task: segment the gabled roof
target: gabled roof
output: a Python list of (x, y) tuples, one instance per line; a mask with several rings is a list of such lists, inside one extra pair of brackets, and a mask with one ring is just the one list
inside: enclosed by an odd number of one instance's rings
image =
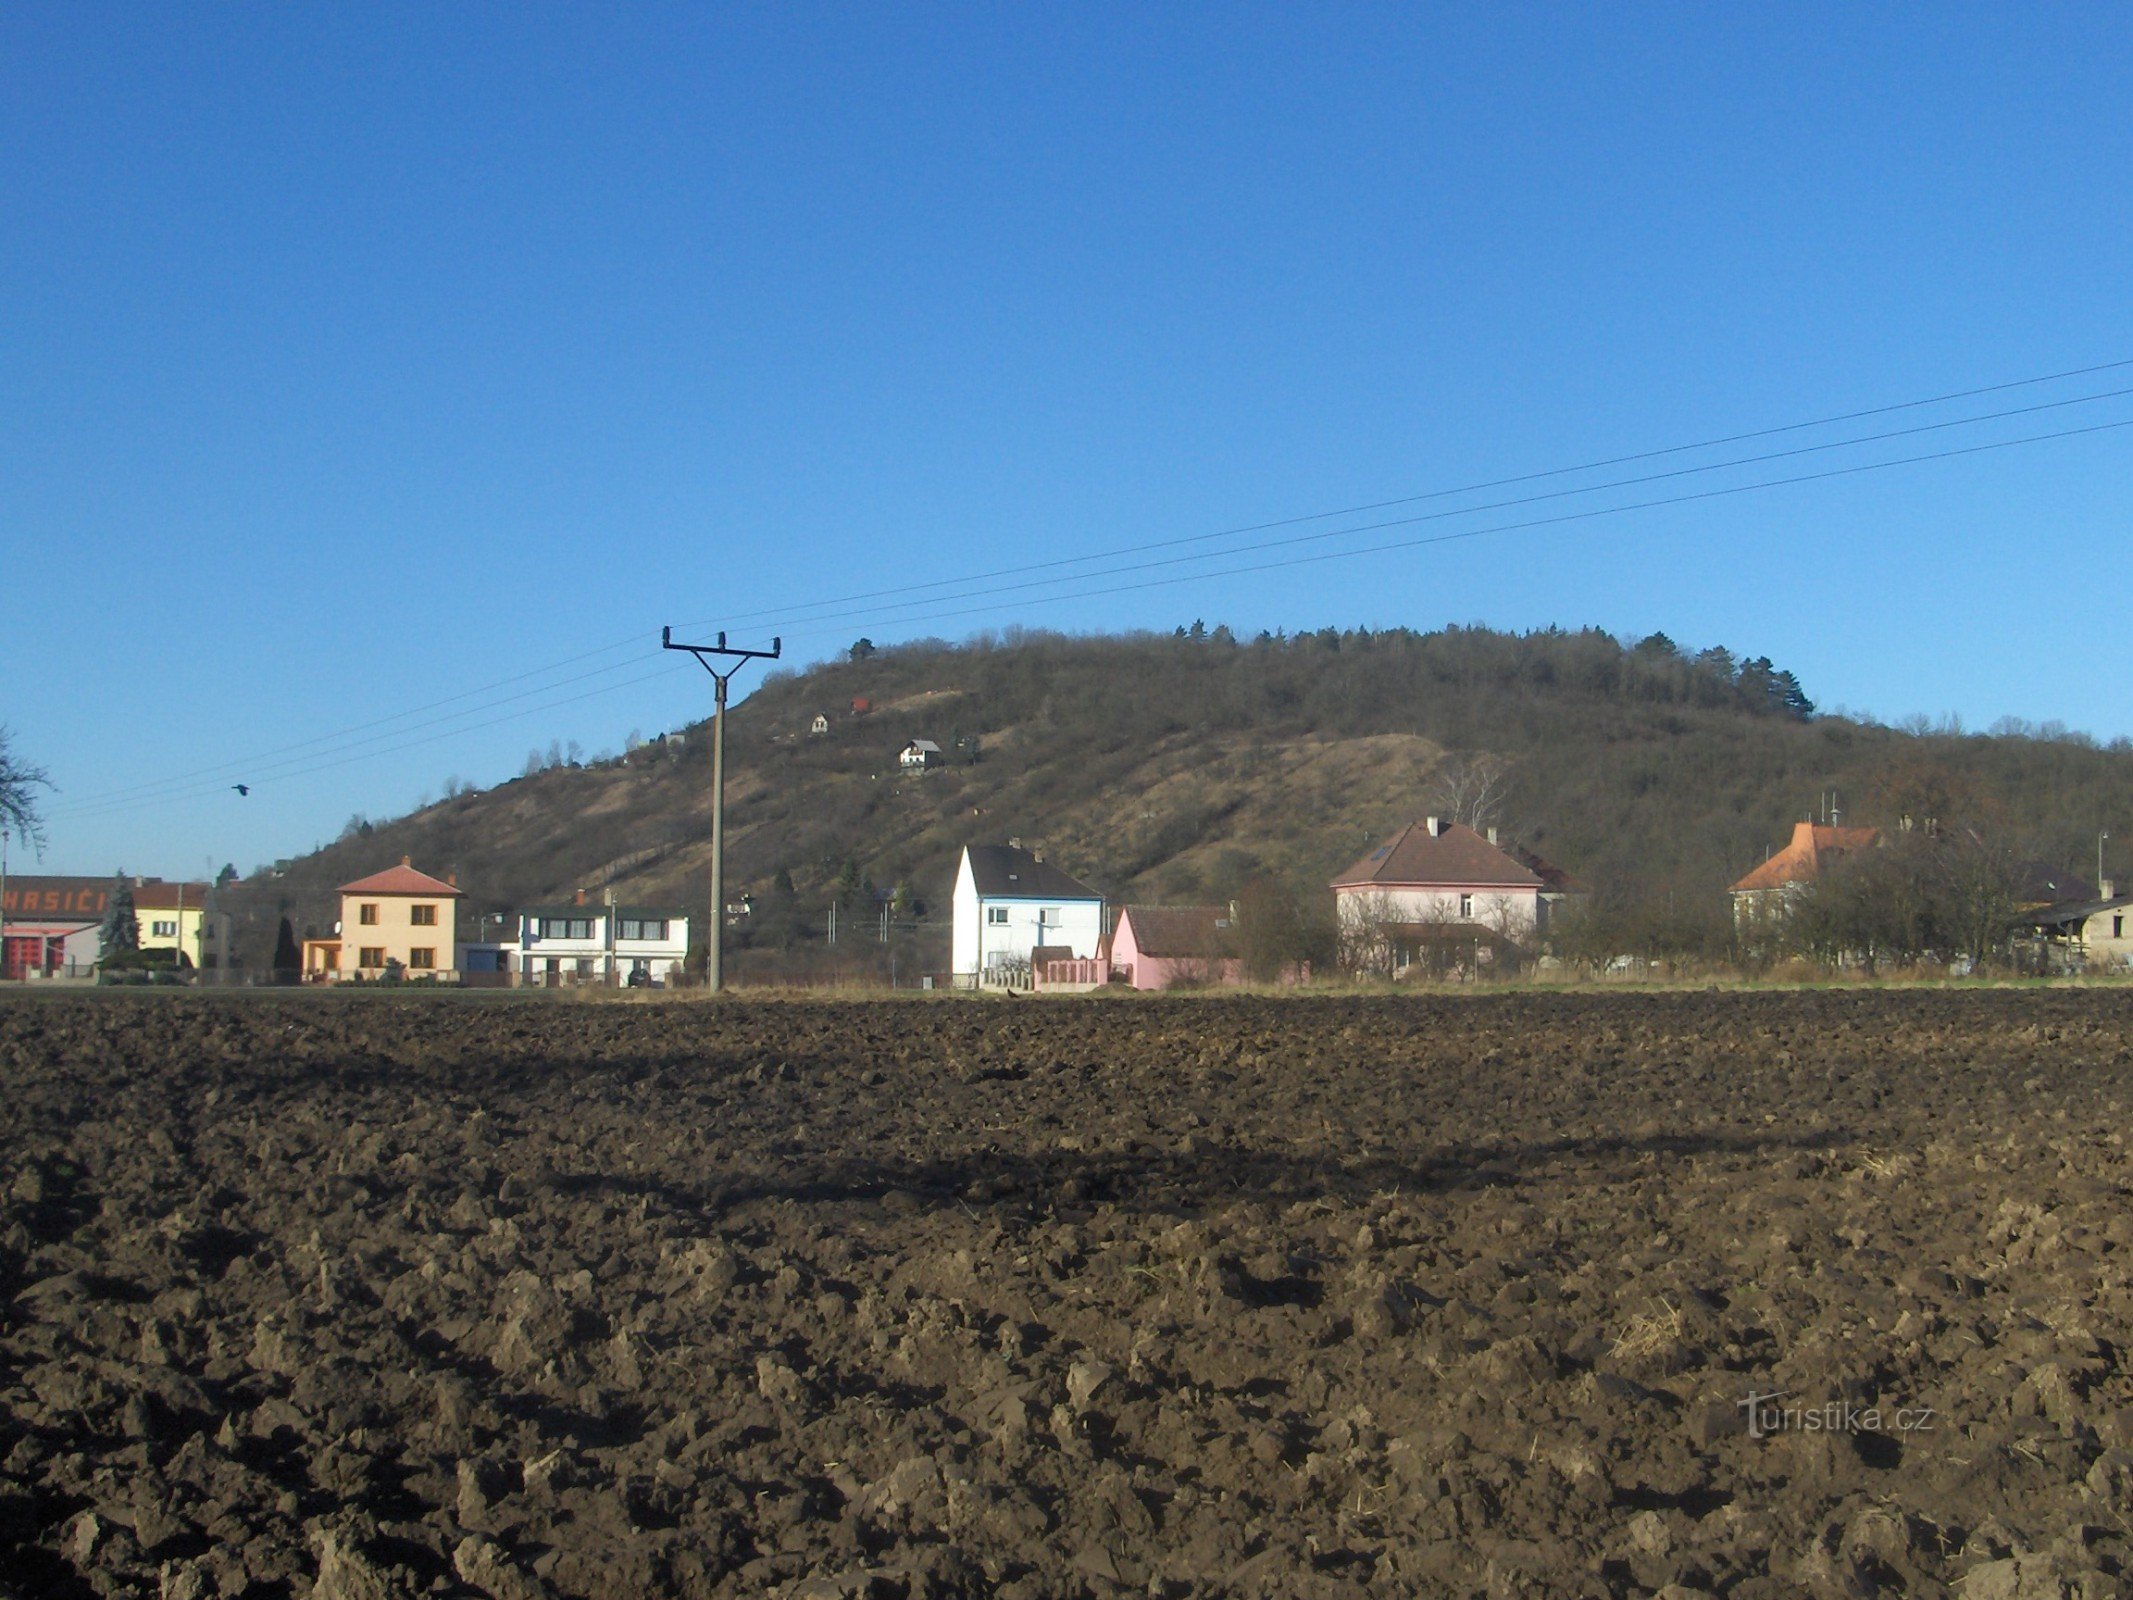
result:
[(1429, 819), (1410, 824), (1334, 879), (1333, 888), (1367, 885), (1385, 887), (1483, 887), (1537, 889), (1544, 882), (1538, 875), (1464, 824), (1438, 821), (1432, 834)]
[(1587, 885), (1566, 870), (1554, 864), (1523, 845), (1514, 843), (1506, 848), (1508, 854), (1522, 866), (1539, 878), (1544, 890), (1557, 893), (1580, 894), (1589, 892)]
[(1168, 907), (1132, 904), (1120, 910), (1118, 926), (1123, 927), (1130, 921), (1135, 949), (1150, 957), (1200, 958), (1218, 955), (1220, 937), (1229, 927), (1229, 909), (1219, 906)]
[(1732, 892), (1779, 889), (1788, 884), (1814, 882), (1823, 869), (1850, 852), (1870, 847), (1879, 837), (1879, 830), (1871, 827), (1845, 827), (1802, 821), (1795, 824), (1793, 838), (1784, 848), (1732, 885)]
[(427, 897), (460, 897), (462, 892), (453, 885), (412, 868), (409, 858), (404, 857), (400, 865), (341, 886), (339, 893), (418, 896)]
[(2049, 927), (2063, 929), (2079, 925), (2099, 913), (2122, 910), (2133, 903), (2133, 895), (2118, 895), (2113, 897), (2047, 905), (2030, 908), (2016, 917), (2017, 925), (2041, 928)]
[(200, 910), (212, 889), (212, 885), (202, 882), (176, 883), (154, 881), (139, 883), (133, 887), (134, 901), (137, 910), (177, 910), (180, 905), (193, 910)]
[(975, 845), (965, 847), (977, 893), (982, 897), (1101, 901), (1101, 895), (1051, 864), (1040, 860), (1029, 852), (1008, 845)]

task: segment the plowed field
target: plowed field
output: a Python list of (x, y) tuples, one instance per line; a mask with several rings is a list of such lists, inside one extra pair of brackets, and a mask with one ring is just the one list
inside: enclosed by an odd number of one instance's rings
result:
[(2133, 1509), (2132, 992), (1990, 991), (1004, 1002), (591, 1005), (443, 998), (82, 996), (0, 1002), (0, 1593), (198, 1596), (1133, 1596), (1942, 1594), (1961, 1579), (1966, 1599), (2117, 1594)]

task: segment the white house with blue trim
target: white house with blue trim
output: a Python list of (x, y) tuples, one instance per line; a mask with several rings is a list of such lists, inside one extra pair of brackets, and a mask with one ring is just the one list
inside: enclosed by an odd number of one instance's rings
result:
[(1101, 895), (1033, 853), (1012, 844), (967, 846), (962, 854), (953, 895), (952, 969), (958, 985), (975, 987), (1027, 974), (1032, 951), (1040, 948), (1068, 952), (1078, 959), (1095, 959), (1103, 938), (1104, 901)]

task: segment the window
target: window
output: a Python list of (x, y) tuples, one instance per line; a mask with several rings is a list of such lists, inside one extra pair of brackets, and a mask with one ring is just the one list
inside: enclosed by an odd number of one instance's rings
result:
[(1466, 919), (1472, 918), (1473, 913), (1473, 896), (1469, 893), (1463, 893), (1459, 896), (1458, 909), (1459, 918)]
[(381, 947), (361, 947), (359, 954), (359, 967), (364, 968), (382, 968), (385, 964), (385, 950)]
[(410, 921), (413, 926), (424, 927), (434, 927), (437, 923), (437, 906), (429, 904), (416, 904), (410, 907)]
[(622, 919), (619, 924), (619, 938), (626, 940), (665, 940), (668, 936), (667, 921), (656, 919)]
[(1001, 906), (987, 907), (986, 920), (988, 924), (998, 926), (1007, 924), (1009, 920), (1009, 913), (1008, 908)]
[(365, 926), (374, 926), (378, 924), (379, 918), (378, 913), (380, 908), (374, 903), (359, 904), (358, 917), (359, 924)]
[(1038, 916), (1038, 924), (1041, 929), (1049, 927), (1054, 928), (1061, 926), (1062, 922), (1062, 913), (1060, 908), (1054, 907), (1040, 908)]
[(566, 918), (547, 918), (541, 920), (539, 927), (540, 936), (547, 938), (560, 938), (587, 939), (591, 937), (592, 924), (590, 919)]
[(151, 923), (151, 937), (168, 938), (175, 937), (177, 933), (177, 925), (175, 921), (156, 920)]
[(2116, 940), (2124, 937), (2124, 917), (2121, 913), (2113, 916), (2112, 920), (2111, 937)]
[(434, 970), (436, 965), (435, 958), (435, 949), (431, 947), (418, 947), (410, 949), (408, 965), (412, 970)]

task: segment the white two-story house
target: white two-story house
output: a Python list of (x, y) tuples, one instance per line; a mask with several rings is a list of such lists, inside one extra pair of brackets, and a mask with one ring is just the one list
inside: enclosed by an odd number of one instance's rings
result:
[(553, 987), (592, 984), (615, 985), (637, 984), (668, 985), (679, 975), (688, 950), (689, 918), (676, 910), (587, 902), (582, 894), (569, 904), (524, 908), (519, 914), (518, 982), (525, 987)]
[(1103, 937), (1103, 896), (1032, 852), (1010, 845), (967, 846), (961, 858), (953, 895), (952, 967), (958, 986), (1026, 984), (1032, 952), (1041, 949), (1090, 960), (1098, 956)]

